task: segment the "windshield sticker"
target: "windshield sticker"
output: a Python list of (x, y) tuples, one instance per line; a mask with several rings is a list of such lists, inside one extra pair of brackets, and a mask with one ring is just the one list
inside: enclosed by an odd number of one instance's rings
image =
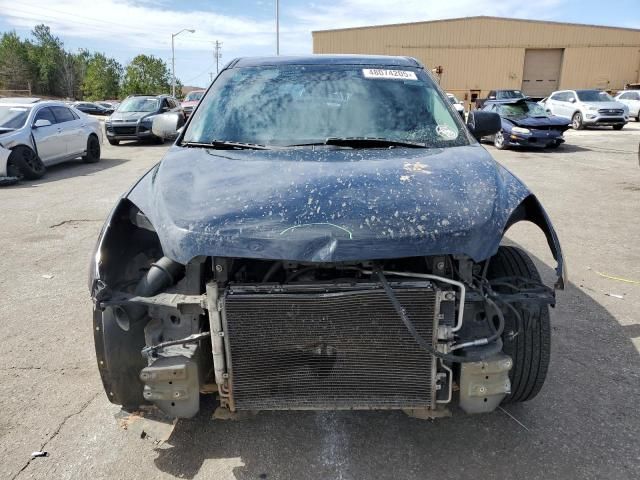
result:
[(415, 72), (402, 70), (376, 69), (363, 69), (362, 71), (365, 78), (389, 79), (402, 80), (418, 80)]
[(451, 140), (457, 138), (458, 134), (452, 129), (447, 125), (438, 125), (436, 128), (436, 134), (445, 139)]

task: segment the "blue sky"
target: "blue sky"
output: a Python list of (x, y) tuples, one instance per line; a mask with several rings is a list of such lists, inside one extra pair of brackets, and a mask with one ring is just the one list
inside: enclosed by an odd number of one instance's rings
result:
[[(139, 53), (153, 54), (171, 63), (171, 34), (185, 28), (195, 28), (195, 34), (185, 32), (176, 38), (176, 74), (185, 84), (207, 86), (210, 72), (214, 72), (213, 41), (223, 41), (221, 65), (238, 56), (275, 54), (274, 0), (59, 0), (55, 1), (23, 0), (0, 0), (0, 31), (16, 30), (21, 36), (27, 36), (31, 28), (38, 23), (47, 23), (70, 51), (82, 48), (103, 52), (125, 64)], [(640, 28), (640, 0), (537, 0), (531, 1), (495, 0), (407, 0), (394, 2), (390, 0), (333, 0), (329, 1), (281, 0), (281, 54), (312, 53), (311, 30), (440, 19), (474, 15), (487, 15)]]

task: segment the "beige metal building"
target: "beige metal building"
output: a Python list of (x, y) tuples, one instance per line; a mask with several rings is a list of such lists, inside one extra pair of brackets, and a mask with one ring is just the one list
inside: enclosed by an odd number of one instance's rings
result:
[(640, 82), (640, 30), (610, 27), (480, 16), (445, 20), (318, 31), (313, 32), (313, 53), (337, 53), (398, 55), (415, 57), (431, 69), (441, 66), (440, 82), (445, 89), (468, 101), (486, 96), (489, 90), (498, 88), (519, 89), (532, 96), (545, 96), (556, 89), (575, 88), (596, 88), (612, 91), (623, 89), (625, 84)]

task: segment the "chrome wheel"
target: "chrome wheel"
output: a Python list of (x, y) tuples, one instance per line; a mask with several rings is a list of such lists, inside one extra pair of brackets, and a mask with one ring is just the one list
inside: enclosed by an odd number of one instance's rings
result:
[(574, 114), (572, 121), (572, 126), (574, 129), (579, 130), (583, 128), (583, 121), (581, 113), (578, 112)]

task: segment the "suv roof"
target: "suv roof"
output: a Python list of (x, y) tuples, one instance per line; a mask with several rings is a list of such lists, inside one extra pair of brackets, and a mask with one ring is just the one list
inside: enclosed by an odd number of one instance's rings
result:
[(411, 57), (370, 55), (321, 55), (291, 56), (251, 57), (238, 58), (230, 62), (228, 68), (235, 68), (276, 65), (325, 65), (329, 64), (338, 65), (374, 65), (416, 67), (423, 68), (423, 65), (417, 60)]

